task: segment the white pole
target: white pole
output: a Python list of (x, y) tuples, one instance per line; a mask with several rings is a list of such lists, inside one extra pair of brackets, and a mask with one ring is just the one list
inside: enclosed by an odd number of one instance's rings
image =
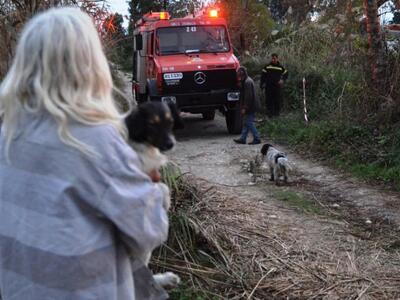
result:
[(307, 109), (306, 104), (306, 80), (304, 76), (303, 78), (303, 97), (304, 113), (304, 118), (307, 125), (308, 123)]

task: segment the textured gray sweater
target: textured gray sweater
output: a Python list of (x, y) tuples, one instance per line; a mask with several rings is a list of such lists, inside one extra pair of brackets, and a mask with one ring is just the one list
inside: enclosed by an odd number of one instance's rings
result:
[[(163, 205), (165, 191), (137, 168), (139, 163), (137, 155), (110, 125), (88, 126), (73, 124), (70, 128), (73, 135), (99, 154), (95, 157), (89, 157), (61, 142), (57, 133), (57, 126), (53, 119), (44, 114), (37, 118), (25, 113), (20, 122), (21, 130), (11, 144), (10, 153), (11, 164), (5, 160), (3, 136), (0, 141), (0, 292), (4, 300), (94, 300), (135, 300), (133, 266), (141, 267), (141, 257), (165, 241), (168, 233), (168, 217)], [(135, 262), (131, 265), (127, 252), (133, 253)], [(148, 289), (137, 285), (136, 289)]]

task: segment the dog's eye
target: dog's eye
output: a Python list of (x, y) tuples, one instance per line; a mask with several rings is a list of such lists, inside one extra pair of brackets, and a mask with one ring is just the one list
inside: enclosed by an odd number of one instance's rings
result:
[(160, 123), (160, 117), (158, 116), (154, 116), (153, 118), (149, 120), (150, 125), (151, 124), (155, 124)]

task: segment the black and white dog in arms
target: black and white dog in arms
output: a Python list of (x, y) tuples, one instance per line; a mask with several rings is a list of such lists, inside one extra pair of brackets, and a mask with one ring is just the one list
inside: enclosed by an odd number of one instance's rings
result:
[(183, 123), (175, 104), (171, 103), (167, 104), (160, 102), (153, 101), (140, 104), (125, 120), (129, 136), (130, 144), (138, 154), (142, 164), (142, 169), (147, 175), (155, 170), (159, 171), (161, 167), (167, 163), (167, 157), (162, 153), (173, 148), (176, 142), (173, 133), (173, 129), (179, 129), (183, 128)]
[[(150, 176), (153, 181), (157, 182), (161, 181), (160, 168), (166, 165), (168, 159), (162, 152), (172, 149), (176, 143), (173, 132), (174, 128), (178, 129), (183, 128), (183, 122), (175, 105), (155, 101), (153, 102), (146, 102), (139, 105), (125, 120), (128, 131), (129, 138), (129, 142), (132, 147), (137, 153), (141, 162), (141, 167), (142, 171)], [(171, 272), (157, 274), (153, 276), (154, 280), (161, 286), (177, 286), (180, 282), (180, 277)], [(164, 207), (167, 211), (170, 206), (170, 197), (165, 200)], [(148, 265), (152, 253), (148, 253), (143, 262)], [(167, 191), (168, 196), (169, 192), (167, 185), (161, 184)]]
[(262, 161), (267, 163), (270, 169), (271, 176), (270, 181), (275, 181), (277, 185), (281, 176), (285, 182), (286, 184), (288, 180), (288, 171), (291, 169), (289, 161), (285, 153), (282, 152), (273, 147), (271, 144), (264, 144), (261, 149)]

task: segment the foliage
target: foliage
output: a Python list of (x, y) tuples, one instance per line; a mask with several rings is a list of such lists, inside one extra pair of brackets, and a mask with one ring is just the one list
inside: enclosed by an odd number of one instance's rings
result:
[[(60, 0), (56, 1), (34, 0), (24, 0), (26, 1), (13, 0), (9, 1), (0, 1), (0, 79), (5, 75), (10, 66), (17, 40), (19, 34), (25, 24), (32, 16), (41, 11), (57, 6), (63, 6), (70, 5), (79, 7), (93, 18), (94, 23), (102, 39), (105, 38), (110, 41), (110, 36), (104, 25), (108, 19), (110, 21), (111, 15), (106, 6), (100, 3), (104, 4), (106, 0), (97, 1), (85, 0)], [(106, 42), (105, 47), (106, 54), (108, 51), (108, 46)], [(110, 43), (110, 47), (112, 47), (113, 43)]]
[(45, 9), (47, 9), (53, 6), (57, 3), (60, 5), (66, 5), (71, 4), (72, 1), (68, 0), (54, 1), (28, 0), (24, 1), (12, 0), (4, 1), (0, 1), (0, 75), (0, 80), (4, 77), (10, 66), (14, 54), (14, 50), (16, 45), (18, 36), (25, 23), (36, 13)]
[(246, 5), (244, 7), (241, 0), (221, 0), (217, 2), (221, 9), (223, 15), (227, 20), (232, 42), (235, 49), (240, 53), (242, 53), (247, 50), (253, 51), (257, 48), (265, 46), (269, 38), (274, 22), (266, 6), (255, 0), (246, 1)]
[[(128, 9), (130, 17), (129, 29), (129, 33), (133, 32), (133, 28), (135, 23), (145, 14), (151, 11), (160, 11), (164, 10), (164, 0), (150, 0), (152, 1), (144, 0), (130, 0), (129, 3), (129, 9)], [(167, 6), (166, 9), (171, 15), (173, 17), (183, 17), (189, 14), (194, 10), (198, 10), (202, 5), (202, 0), (196, 0), (192, 1), (186, 0), (172, 0), (170, 1), (166, 1)]]
[(129, 67), (131, 63), (131, 56), (132, 54), (130, 45), (132, 41), (129, 38), (126, 31), (123, 27), (123, 16), (117, 13), (108, 16), (103, 23), (102, 28), (103, 43), (106, 54), (108, 59), (121, 67), (126, 70), (130, 70)]
[[(255, 76), (269, 59), (271, 52), (280, 53), (281, 62), (289, 71), (289, 77), (284, 88), (284, 110), (290, 114), (282, 119), (267, 122), (264, 130), (269, 137), (281, 139), (308, 151), (319, 153), (328, 158), (337, 165), (361, 177), (388, 183), (400, 189), (399, 177), (400, 173), (399, 135), (400, 107), (400, 73), (398, 40), (388, 42), (384, 58), (388, 66), (385, 77), (391, 89), (386, 89), (387, 97), (380, 96), (370, 84), (371, 80), (369, 68), (368, 41), (358, 21), (362, 9), (354, 7), (340, 14), (325, 14), (318, 23), (303, 23), (302, 27), (285, 26), (266, 50), (256, 52), (254, 57), (246, 58), (242, 61)], [(305, 91), (310, 124), (305, 126), (303, 116), (303, 78), (306, 79)]]
[(171, 13), (171, 16), (176, 18), (179, 17), (184, 17), (192, 13), (197, 11), (200, 10), (203, 5), (203, 1), (201, 0), (195, 0), (191, 1), (185, 0), (176, 0), (174, 1), (169, 1), (168, 11)]
[(201, 291), (196, 289), (192, 287), (190, 287), (182, 283), (179, 287), (170, 292), (170, 298), (168, 299), (175, 300), (201, 300), (210, 299), (209, 297), (205, 296), (199, 296), (203, 293)]

